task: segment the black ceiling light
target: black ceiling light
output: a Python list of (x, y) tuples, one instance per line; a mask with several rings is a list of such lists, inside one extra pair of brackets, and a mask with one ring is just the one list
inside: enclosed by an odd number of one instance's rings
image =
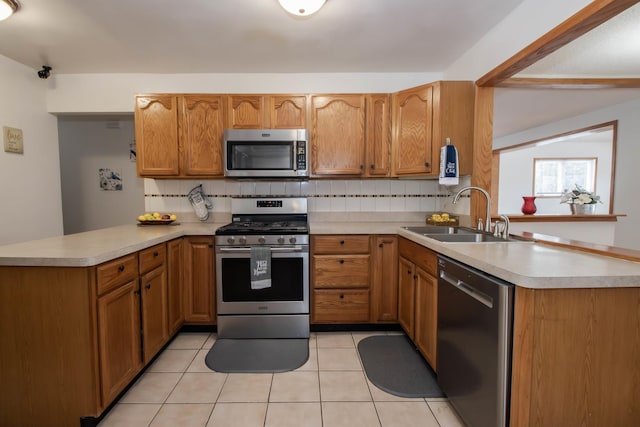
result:
[(37, 72), (39, 78), (43, 79), (47, 79), (50, 75), (50, 72), (52, 69), (53, 68), (47, 65), (43, 65), (42, 69)]

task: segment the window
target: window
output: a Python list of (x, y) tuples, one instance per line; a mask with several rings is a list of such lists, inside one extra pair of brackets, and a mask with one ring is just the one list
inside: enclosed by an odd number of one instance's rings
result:
[(597, 158), (534, 158), (534, 183), (533, 194), (538, 197), (560, 197), (564, 191), (573, 189), (576, 184), (584, 188), (588, 191), (595, 191), (595, 187), (597, 167)]

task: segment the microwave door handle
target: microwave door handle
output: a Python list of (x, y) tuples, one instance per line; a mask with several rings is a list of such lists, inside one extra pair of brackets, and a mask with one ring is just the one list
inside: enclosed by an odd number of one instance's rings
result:
[(297, 143), (294, 141), (292, 144), (292, 155), (293, 171), (296, 172), (297, 172), (297, 153), (296, 149)]

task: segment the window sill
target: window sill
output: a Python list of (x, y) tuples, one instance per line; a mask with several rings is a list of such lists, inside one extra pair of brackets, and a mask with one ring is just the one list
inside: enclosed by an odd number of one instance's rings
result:
[[(511, 222), (616, 222), (618, 217), (623, 217), (627, 215), (623, 214), (611, 214), (579, 215), (527, 215), (507, 214), (507, 216)], [(492, 220), (498, 220), (500, 217), (493, 217)]]

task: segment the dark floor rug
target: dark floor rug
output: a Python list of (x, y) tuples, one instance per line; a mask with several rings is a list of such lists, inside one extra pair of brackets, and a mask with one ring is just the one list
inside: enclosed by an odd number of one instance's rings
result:
[(269, 373), (290, 371), (302, 366), (309, 358), (309, 346), (308, 339), (217, 339), (204, 361), (211, 370), (227, 373)]
[(411, 398), (432, 398), (445, 396), (438, 386), (435, 373), (422, 357), (408, 338), (404, 335), (390, 335), (388, 336), (372, 336), (361, 340), (358, 345), (358, 350), (367, 376), (371, 382), (384, 391), (397, 396)]

